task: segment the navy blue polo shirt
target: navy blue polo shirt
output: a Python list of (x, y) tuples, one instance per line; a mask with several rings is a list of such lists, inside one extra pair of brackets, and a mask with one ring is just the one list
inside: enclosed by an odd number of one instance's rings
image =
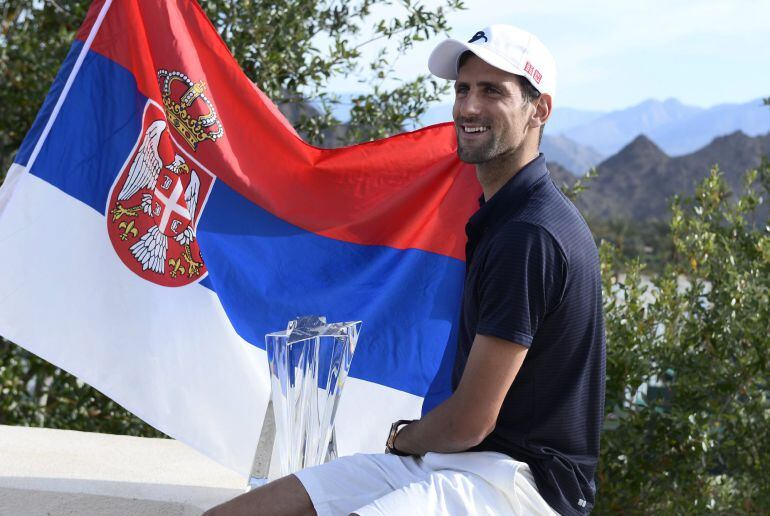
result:
[(474, 451), (498, 451), (530, 465), (540, 494), (560, 514), (586, 514), (593, 508), (595, 495), (594, 476), (598, 460), (600, 434), (603, 417), (605, 373), (605, 341), (598, 251), (588, 227), (576, 208), (553, 183), (542, 154), (515, 175), (471, 217), (467, 225), (466, 274), (453, 385), (458, 385), (476, 334), (498, 337), (529, 348), (522, 366), (506, 396), (494, 430)]

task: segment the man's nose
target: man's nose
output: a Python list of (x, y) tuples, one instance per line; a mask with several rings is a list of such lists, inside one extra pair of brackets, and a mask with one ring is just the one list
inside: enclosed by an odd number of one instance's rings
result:
[(459, 108), (459, 113), (462, 118), (470, 118), (479, 115), (481, 104), (477, 93), (470, 91), (461, 100)]

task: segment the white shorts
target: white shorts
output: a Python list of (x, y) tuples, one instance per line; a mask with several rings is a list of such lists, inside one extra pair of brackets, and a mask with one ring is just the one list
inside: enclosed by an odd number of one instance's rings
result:
[(341, 458), (325, 464), (303, 470), (295, 474), (307, 491), (319, 516), (335, 516), (353, 513), (363, 516), (404, 515), (556, 515), (539, 493), (528, 465), (497, 452), (465, 452), (452, 454), (429, 453), (422, 457), (402, 457), (384, 454), (359, 454)]

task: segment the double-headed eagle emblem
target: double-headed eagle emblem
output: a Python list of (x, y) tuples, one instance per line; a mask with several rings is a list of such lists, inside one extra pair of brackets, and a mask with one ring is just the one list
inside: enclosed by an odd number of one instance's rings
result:
[[(148, 189), (154, 193), (142, 193), (141, 210), (156, 221), (130, 248), (131, 253), (141, 263), (143, 271), (148, 269), (160, 274), (164, 274), (168, 247), (168, 239), (172, 238), (184, 247), (189, 266), (195, 268), (196, 264), (191, 260), (190, 245), (195, 239), (194, 223), (200, 188), (200, 180), (196, 171), (192, 171), (180, 155), (176, 154), (174, 161), (164, 167), (158, 149), (161, 135), (166, 128), (166, 121), (158, 120), (151, 124), (130, 167), (127, 179), (117, 197), (118, 201), (127, 201), (142, 189)], [(190, 174), (190, 180), (182, 196), (182, 184), (178, 177), (182, 174)], [(172, 174), (160, 174), (164, 168)]]

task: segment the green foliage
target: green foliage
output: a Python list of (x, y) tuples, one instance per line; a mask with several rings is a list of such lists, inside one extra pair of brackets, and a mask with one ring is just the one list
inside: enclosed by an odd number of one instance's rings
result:
[(75, 32), (85, 16), (90, 0), (70, 0), (61, 4), (31, 0), (0, 0), (0, 77), (2, 81), (0, 89), (0, 105), (2, 109), (0, 120), (0, 183), (12, 162), (12, 158), (26, 133), (31, 126), (61, 63), (67, 54)]
[(579, 195), (589, 187), (590, 182), (597, 177), (598, 173), (595, 167), (589, 170), (583, 177), (577, 179), (572, 185), (564, 184), (561, 187), (563, 193), (569, 198), (574, 201)]
[(770, 390), (767, 366), (770, 359), (770, 227), (768, 221), (756, 222), (754, 213), (770, 192), (770, 168), (766, 164), (747, 175), (748, 192), (732, 203), (723, 177), (716, 168), (699, 186), (693, 199), (675, 202), (670, 228), (676, 256), (660, 275), (647, 278), (640, 262), (624, 260), (611, 245), (602, 245), (602, 258), (608, 350), (607, 377), (607, 416), (600, 463), (597, 513), (628, 512), (651, 513), (767, 513), (770, 509), (770, 478), (765, 469), (770, 462)]
[(638, 259), (645, 268), (645, 272), (649, 275), (662, 273), (666, 266), (674, 258), (675, 252), (669, 222), (653, 220), (644, 221), (621, 218), (606, 219), (588, 216), (587, 220), (597, 243), (604, 241), (612, 245), (619, 254), (627, 260)]
[[(638, 259), (645, 267), (648, 273), (659, 273), (663, 271), (665, 264), (671, 261), (674, 251), (669, 224), (659, 221), (644, 221), (615, 218), (610, 219), (587, 216), (587, 221), (598, 244), (603, 241), (612, 245), (617, 253), (626, 260)], [(566, 196), (574, 201), (585, 191), (591, 188), (591, 184), (598, 176), (597, 168), (592, 168), (583, 177), (579, 178), (571, 185), (566, 183), (561, 186), (562, 191)]]

